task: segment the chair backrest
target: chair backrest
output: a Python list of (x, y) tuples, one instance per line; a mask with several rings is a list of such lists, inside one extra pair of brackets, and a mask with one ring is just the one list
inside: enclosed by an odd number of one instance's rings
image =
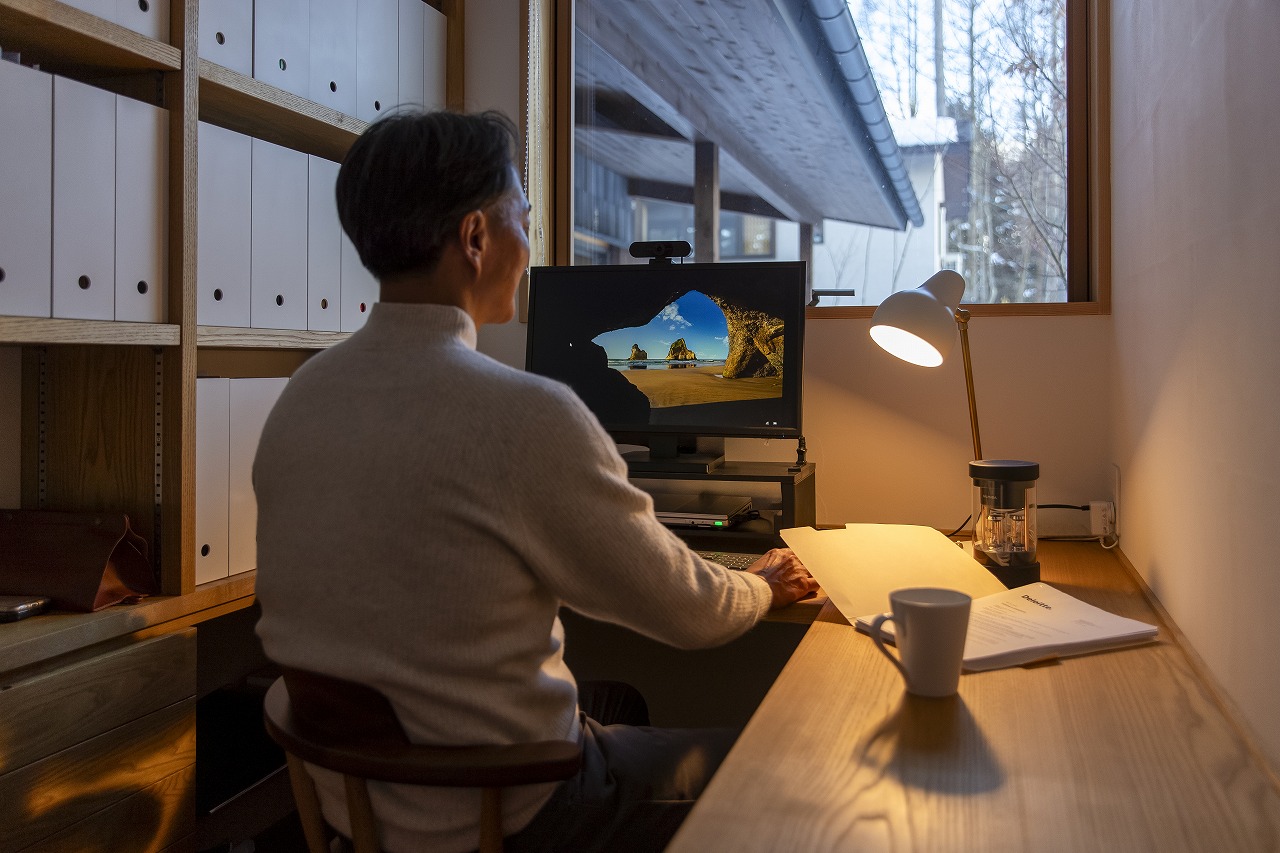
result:
[(377, 852), (376, 826), (365, 780), (449, 787), (481, 788), (480, 851), (502, 850), (500, 790), (509, 786), (559, 781), (573, 776), (580, 768), (581, 754), (578, 744), (562, 741), (494, 746), (435, 747), (411, 744), (385, 695), (368, 686), (304, 670), (286, 668), (267, 693), (264, 709), (266, 731), (288, 754), (291, 782), (311, 853), (327, 852), (328, 830), (321, 815), (314, 785), (302, 765), (304, 761), (343, 774), (346, 781), (347, 803), (356, 853)]

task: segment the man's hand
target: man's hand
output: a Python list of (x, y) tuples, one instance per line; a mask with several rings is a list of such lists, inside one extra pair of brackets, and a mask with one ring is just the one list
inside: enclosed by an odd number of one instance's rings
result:
[(771, 610), (786, 606), (817, 590), (820, 586), (790, 548), (772, 549), (745, 570), (763, 577), (769, 585), (773, 596)]

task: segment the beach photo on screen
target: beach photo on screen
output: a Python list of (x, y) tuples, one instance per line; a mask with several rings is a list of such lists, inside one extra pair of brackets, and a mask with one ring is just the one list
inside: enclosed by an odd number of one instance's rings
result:
[(609, 367), (620, 373), (648, 398), (652, 409), (702, 404), (777, 398), (782, 396), (783, 321), (765, 312), (739, 306), (719, 297), (709, 297), (697, 291), (690, 291), (664, 306), (647, 324), (605, 331), (592, 340), (606, 352)]

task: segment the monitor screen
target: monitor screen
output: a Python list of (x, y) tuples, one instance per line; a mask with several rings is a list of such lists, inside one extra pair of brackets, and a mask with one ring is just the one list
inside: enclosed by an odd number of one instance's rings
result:
[(667, 447), (672, 438), (707, 436), (799, 437), (801, 433), (801, 372), (806, 275), (803, 261), (705, 264), (645, 264), (610, 266), (535, 267), (531, 271), (526, 369), (570, 385), (617, 440)]

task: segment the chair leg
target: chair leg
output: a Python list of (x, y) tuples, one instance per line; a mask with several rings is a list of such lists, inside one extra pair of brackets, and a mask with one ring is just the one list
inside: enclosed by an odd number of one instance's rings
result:
[(480, 836), (479, 853), (501, 853), (503, 846), (503, 836), (501, 822), (501, 788), (484, 788), (482, 792), (480, 826)]
[(377, 834), (376, 824), (366, 782), (361, 778), (344, 775), (349, 820), (351, 825), (352, 839), (355, 853), (379, 853), (380, 849)]
[(313, 781), (307, 771), (303, 762), (291, 753), (286, 753), (291, 786), (309, 853), (328, 853), (329, 849), (326, 827)]

